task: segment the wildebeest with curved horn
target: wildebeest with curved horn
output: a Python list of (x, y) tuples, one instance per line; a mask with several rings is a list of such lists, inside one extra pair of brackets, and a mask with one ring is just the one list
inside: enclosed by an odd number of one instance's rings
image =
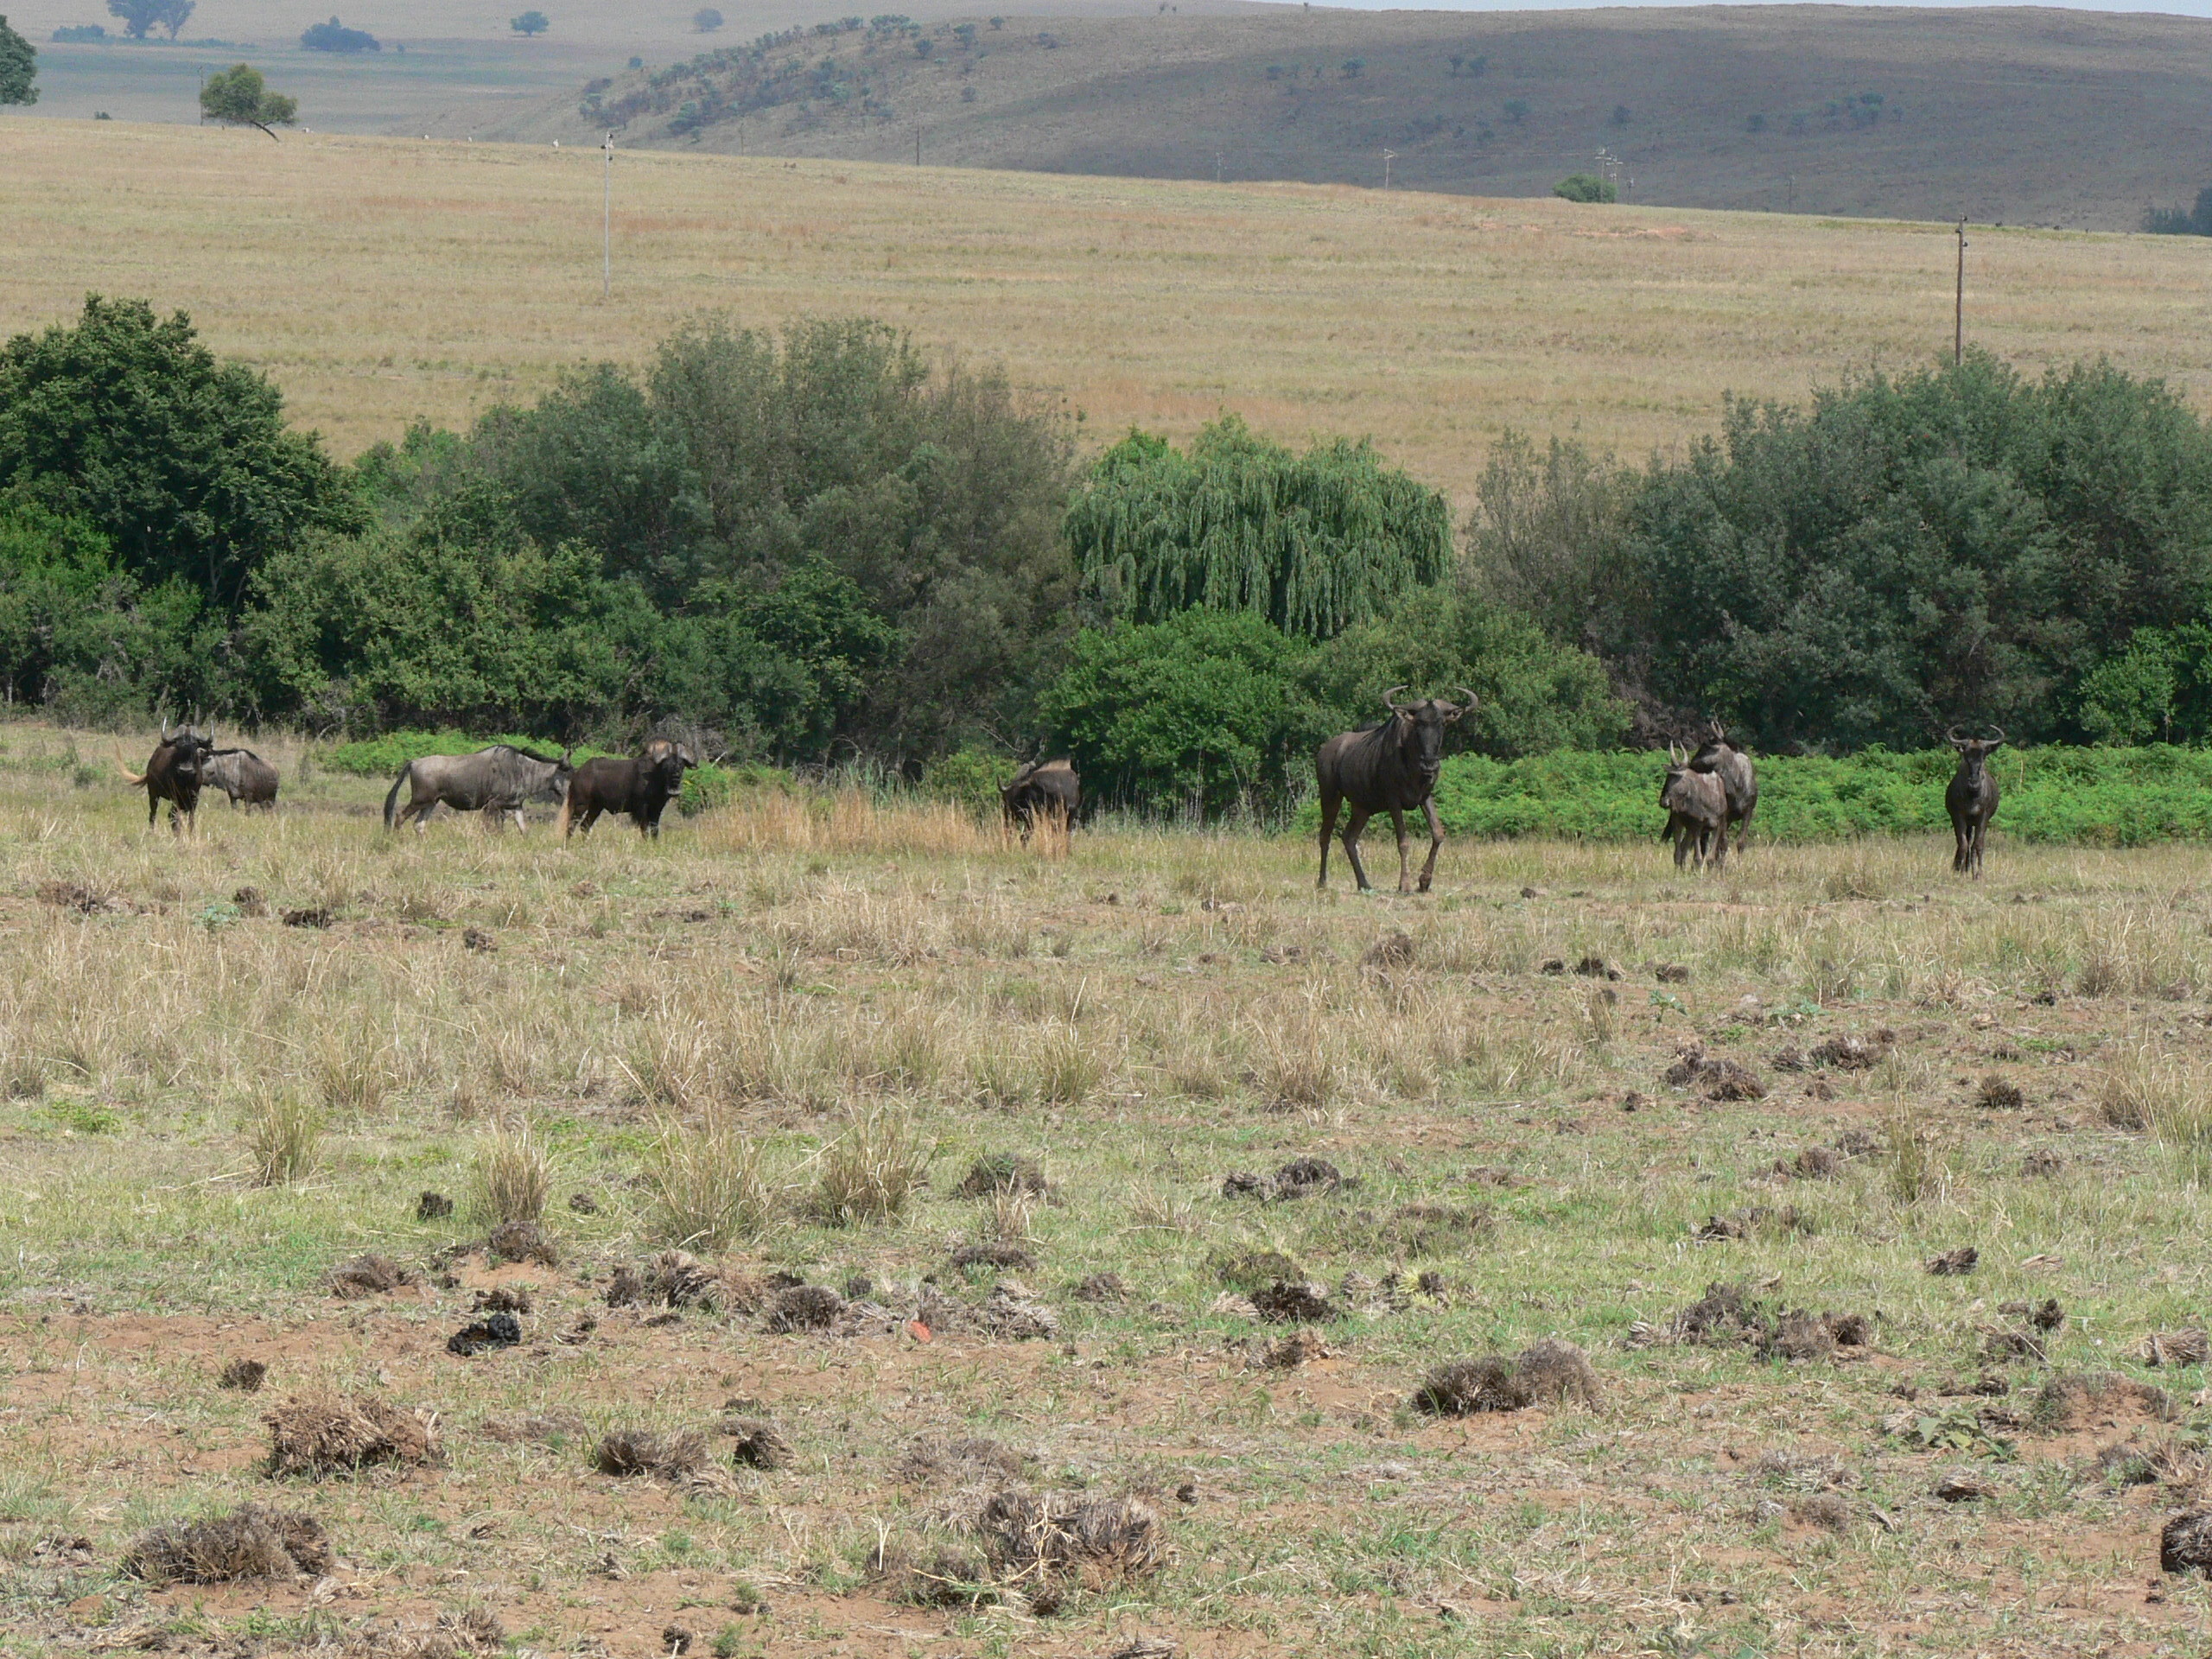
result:
[(1072, 825), (1080, 804), (1079, 777), (1070, 758), (1023, 764), (1001, 791), (1005, 822), (1019, 830), (1021, 840), (1027, 843), (1039, 820), (1053, 831), (1064, 831)]
[(1674, 861), (1678, 868), (1692, 858), (1699, 868), (1709, 863), (1715, 869), (1724, 867), (1727, 849), (1728, 804), (1724, 783), (1717, 773), (1693, 770), (1690, 751), (1669, 743), (1669, 763), (1659, 801), (1669, 815), (1662, 837), (1675, 842)]
[[(419, 835), (424, 830), (429, 815), (441, 804), (459, 811), (482, 810), (496, 827), (502, 814), (512, 816), (518, 829), (523, 827), (522, 804), (531, 798), (564, 802), (573, 772), (566, 751), (558, 758), (501, 743), (464, 756), (423, 756), (403, 766), (384, 804), (386, 828), (395, 830), (414, 817)], [(411, 791), (405, 807), (397, 804), (403, 786)]]
[(1440, 770), (1445, 728), (1477, 708), (1477, 696), (1465, 686), (1456, 688), (1466, 701), (1459, 704), (1433, 697), (1400, 706), (1394, 699), (1406, 686), (1391, 687), (1383, 698), (1389, 717), (1376, 727), (1341, 734), (1325, 741), (1316, 753), (1316, 773), (1322, 805), (1318, 888), (1326, 888), (1329, 845), (1341, 806), (1351, 806), (1341, 839), (1361, 891), (1371, 890), (1357, 845), (1366, 823), (1377, 812), (1388, 812), (1395, 827), (1401, 858), (1400, 893), (1409, 892), (1409, 842), (1403, 814), (1414, 807), (1423, 810), (1432, 841), (1419, 880), (1419, 892), (1429, 892), (1445, 834), (1432, 798)]
[(257, 806), (274, 810), (280, 781), (276, 768), (251, 751), (242, 747), (214, 748), (200, 767), (204, 786), (223, 790), (234, 810), (242, 804), (249, 809)]
[(162, 741), (154, 751), (143, 774), (131, 774), (118, 753), (117, 764), (124, 777), (134, 786), (144, 786), (149, 798), (149, 829), (154, 824), (161, 802), (170, 803), (169, 824), (174, 834), (183, 829), (196, 829), (196, 810), (203, 783), (204, 769), (214, 747), (212, 738), (197, 733), (190, 724), (181, 725), (173, 734), (163, 719)]
[(1946, 790), (1946, 806), (1955, 830), (1954, 872), (1981, 877), (1986, 831), (2000, 803), (1997, 778), (1986, 764), (1988, 754), (2005, 741), (2001, 727), (1988, 739), (1961, 739), (1953, 727), (1947, 732), (1947, 740), (1960, 753), (1959, 766)]
[(1720, 721), (1709, 719), (1710, 735), (1688, 763), (1694, 772), (1714, 774), (1721, 779), (1726, 797), (1728, 826), (1734, 830), (1737, 851), (1740, 852), (1747, 841), (1759, 793), (1755, 768), (1748, 754), (1730, 741)]
[(689, 747), (672, 740), (659, 739), (650, 741), (639, 757), (597, 757), (575, 768), (556, 821), (564, 842), (575, 829), (588, 833), (601, 813), (629, 814), (640, 833), (658, 839), (662, 815), (669, 800), (681, 794), (684, 769), (699, 764)]

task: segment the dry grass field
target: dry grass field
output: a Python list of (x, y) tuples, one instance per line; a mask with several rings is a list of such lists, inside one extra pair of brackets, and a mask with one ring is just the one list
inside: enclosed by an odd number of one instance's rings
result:
[[(2212, 906), (2196, 849), (2114, 854), (1994, 847), (1986, 882), (1960, 884), (1929, 842), (1752, 849), (1720, 878), (1684, 880), (1651, 848), (1454, 844), (1427, 900), (1316, 896), (1303, 842), (1109, 831), (1027, 850), (940, 807), (843, 794), (758, 795), (646, 842), (611, 827), (575, 846), (453, 821), (387, 836), (370, 785), (280, 750), (288, 800), (274, 817), (207, 809), (196, 839), (148, 830), (102, 740), (17, 724), (0, 729), (0, 1651), (798, 1655), (2200, 1654), (2212, 1608), (2204, 1578), (2159, 1570), (2161, 1527), (2204, 1498), (2207, 1179), (2212, 1179)], [(178, 1532), (246, 1503), (306, 1520)], [(482, 1352), (449, 1351), (464, 1325), (506, 1319)], [(278, 1576), (181, 1583), (227, 1566)]]
[[(252, 130), (0, 121), (0, 330), (13, 333), (73, 318), (89, 289), (188, 309), (214, 348), (263, 366), (286, 391), (293, 415), (348, 455), (419, 417), (461, 424), (496, 400), (534, 397), (561, 368), (598, 357), (639, 362), (681, 317), (713, 308), (765, 327), (803, 313), (874, 313), (1082, 412), (1090, 444), (1138, 422), (1181, 436), (1226, 410), (1282, 438), (1371, 434), (1389, 457), (1465, 501), (1491, 443), (1504, 427), (1580, 435), (1633, 455), (1713, 429), (1724, 392), (1789, 398), (1869, 363), (1916, 364), (1949, 344), (1953, 244), (1944, 226), (1445, 197), (1325, 187), (1196, 184), (644, 152), (616, 158), (614, 299), (601, 302), (601, 161), (595, 151), (294, 135), (276, 145)], [(2164, 375), (2201, 404), (2212, 386), (2212, 330), (2200, 239), (1975, 229), (1970, 257), (1970, 338), (2031, 367), (2105, 353), (2133, 371)]]

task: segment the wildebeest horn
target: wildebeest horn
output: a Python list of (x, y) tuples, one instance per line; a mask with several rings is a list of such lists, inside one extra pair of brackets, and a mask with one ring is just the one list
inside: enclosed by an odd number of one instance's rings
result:
[(2004, 729), (2000, 727), (1994, 728), (1995, 735), (1984, 741), (1993, 744), (2002, 743), (2005, 740)]
[(165, 714), (162, 720), (162, 741), (165, 744), (169, 741), (169, 726)]
[(1954, 746), (1957, 746), (1964, 741), (1959, 737), (1955, 726), (1947, 728), (1947, 741)]
[(1716, 719), (1708, 717), (1708, 727), (1712, 736), (1715, 741), (1726, 742), (1726, 732), (1721, 723)]
[(1455, 688), (1464, 698), (1462, 712), (1471, 711), (1479, 701), (1470, 688), (1461, 685)]
[(1400, 684), (1387, 690), (1383, 699), (1387, 709), (1393, 714), (1400, 712), (1399, 705), (1394, 701), (1397, 694), (1408, 689), (1407, 685)]

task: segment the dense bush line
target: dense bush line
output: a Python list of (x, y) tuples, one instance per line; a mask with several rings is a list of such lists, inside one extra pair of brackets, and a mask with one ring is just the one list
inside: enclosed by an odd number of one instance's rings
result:
[[(1694, 734), (1713, 715), (1795, 779), (1818, 777), (1821, 754), (1921, 750), (1951, 725), (2003, 724), (2017, 743), (2212, 743), (2212, 435), (2168, 388), (2096, 363), (2027, 378), (1986, 355), (1904, 376), (1863, 375), (1796, 407), (1731, 403), (1719, 433), (1681, 456), (1626, 467), (1566, 442), (1499, 444), (1456, 546), (1448, 503), (1361, 442), (1290, 450), (1224, 416), (1183, 450), (1138, 431), (1078, 466), (1074, 420), (866, 319), (804, 322), (772, 335), (706, 318), (678, 329), (645, 366), (582, 365), (531, 407), (497, 407), (463, 433), (419, 427), (342, 467), (286, 424), (273, 386), (200, 346), (187, 318), (92, 296), (79, 319), (0, 349), (0, 699), (90, 722), (200, 709), (237, 728), (271, 721), (350, 741), (397, 731), (515, 732), (543, 742), (626, 748), (650, 729), (681, 729), (734, 764), (963, 775), (963, 799), (1012, 755), (1067, 751), (1108, 805), (1279, 823), (1299, 800), (1316, 742), (1378, 716), (1386, 687), (1474, 690), (1481, 708), (1452, 738), (1474, 757), (1454, 769), (1452, 806), (1471, 826), (1625, 834), (1628, 810), (1510, 782), (1630, 765), (1607, 752)], [(1925, 804), (1853, 781), (1774, 809), (1780, 835), (1929, 823)], [(2186, 802), (2139, 765), (2136, 805), (2082, 808), (2080, 833), (2126, 839), (2195, 822)], [(2016, 834), (2075, 810), (2056, 801), (2006, 817)]]

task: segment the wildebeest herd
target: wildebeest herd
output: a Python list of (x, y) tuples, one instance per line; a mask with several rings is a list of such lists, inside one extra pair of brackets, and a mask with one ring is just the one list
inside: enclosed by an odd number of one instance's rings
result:
[[(665, 806), (681, 795), (685, 770), (701, 764), (686, 744), (657, 737), (636, 757), (599, 757), (574, 766), (569, 750), (557, 756), (503, 743), (461, 756), (425, 756), (403, 766), (383, 804), (385, 827), (395, 830), (412, 820), (420, 834), (436, 808), (482, 812), (495, 827), (510, 817), (518, 829), (526, 801), (557, 802), (563, 840), (607, 814), (628, 815), (641, 835), (658, 838)], [(1416, 890), (1430, 892), (1445, 833), (1433, 797), (1441, 770), (1446, 729), (1477, 709), (1478, 698), (1463, 685), (1460, 702), (1434, 696), (1400, 704), (1398, 685), (1383, 694), (1386, 717), (1376, 725), (1332, 736), (1319, 747), (1314, 763), (1320, 810), (1319, 888), (1326, 888), (1330, 844), (1342, 815), (1341, 841), (1360, 891), (1373, 890), (1357, 848), (1362, 830), (1377, 812), (1391, 817), (1400, 855), (1399, 893), (1414, 892), (1405, 813), (1422, 812), (1431, 839)], [(1754, 762), (1715, 720), (1696, 749), (1671, 741), (1659, 801), (1677, 868), (1723, 868), (1732, 830), (1739, 851), (1747, 842), (1760, 794)], [(140, 774), (117, 762), (131, 785), (147, 789), (150, 828), (166, 800), (172, 831), (193, 828), (201, 791), (219, 788), (234, 806), (275, 808), (277, 770), (250, 749), (219, 747), (188, 723), (172, 731), (164, 720), (162, 740)], [(2006, 740), (2001, 728), (1988, 738), (1962, 738), (1953, 727), (1946, 736), (1960, 759), (1945, 798), (1955, 835), (1954, 872), (1980, 877), (1987, 827), (1997, 811), (2000, 791), (1986, 758)], [(1000, 791), (1004, 819), (1026, 843), (1040, 825), (1065, 835), (1082, 807), (1080, 779), (1070, 758), (1025, 763)]]

